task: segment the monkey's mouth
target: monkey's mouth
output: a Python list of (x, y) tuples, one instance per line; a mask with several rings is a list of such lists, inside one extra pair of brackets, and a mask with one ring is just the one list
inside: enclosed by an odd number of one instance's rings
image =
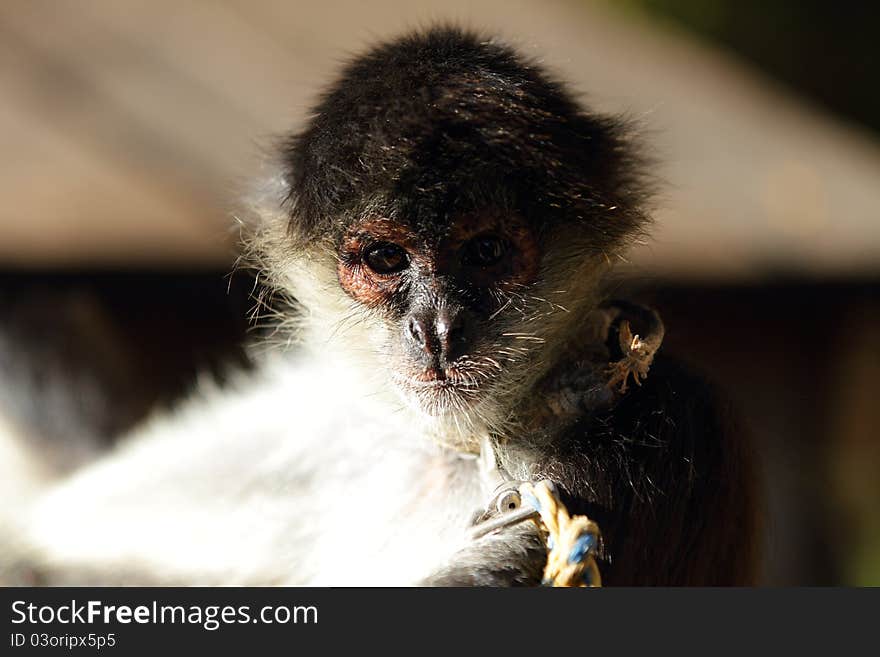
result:
[(426, 370), (414, 375), (402, 375), (398, 377), (398, 382), (414, 388), (443, 389), (452, 389), (475, 390), (480, 387), (478, 380), (467, 376), (459, 372), (446, 370), (433, 369)]
[(445, 368), (429, 368), (417, 371), (402, 372), (395, 371), (393, 377), (398, 386), (406, 392), (412, 394), (423, 408), (432, 414), (450, 407), (460, 408), (464, 404), (475, 401), (486, 380), (454, 366)]

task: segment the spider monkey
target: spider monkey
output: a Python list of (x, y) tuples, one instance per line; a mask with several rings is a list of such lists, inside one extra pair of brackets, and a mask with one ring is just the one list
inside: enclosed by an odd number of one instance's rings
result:
[[(259, 369), (224, 389), (205, 390), (175, 412), (154, 418), (103, 459), (48, 489), (18, 520), (2, 551), (5, 577), (46, 583), (539, 585), (548, 549), (534, 523), (521, 523), (476, 539), (468, 536), (469, 519), (486, 508), (489, 470), (508, 480), (551, 480), (571, 512), (589, 516), (603, 531), (599, 565), (605, 585), (735, 585), (753, 581), (756, 534), (750, 451), (713, 387), (658, 351), (664, 325), (651, 309), (602, 297), (609, 264), (647, 229), (653, 181), (630, 123), (583, 108), (565, 85), (497, 40), (443, 25), (388, 40), (349, 62), (321, 98), (303, 129), (278, 143), (269, 174), (248, 201), (246, 254), (267, 282), (290, 302), (283, 323), (300, 348), (267, 356)], [(354, 559), (359, 567), (340, 571), (339, 564)]]

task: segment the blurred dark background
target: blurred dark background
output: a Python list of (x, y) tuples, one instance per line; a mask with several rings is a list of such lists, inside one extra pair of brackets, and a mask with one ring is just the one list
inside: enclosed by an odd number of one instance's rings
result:
[(499, 31), (564, 75), (600, 109), (627, 113), (645, 122), (669, 185), (658, 206), (657, 240), (636, 250), (613, 289), (657, 306), (668, 327), (667, 348), (720, 382), (747, 420), (762, 460), (767, 536), (763, 583), (771, 585), (880, 584), (880, 407), (874, 402), (880, 379), (880, 351), (875, 328), (880, 320), (880, 90), (877, 85), (877, 8), (866, 3), (632, 0), (623, 3), (521, 0), (483, 4), (378, 2), (365, 9), (356, 3), (238, 2), (7, 2), (0, 10), (0, 154), (2, 206), (0, 219), (0, 418), (22, 429), (59, 477), (87, 462), (148, 414), (174, 404), (203, 377), (221, 380), (249, 363), (245, 345), (261, 334), (249, 321), (256, 283), (246, 270), (230, 274), (235, 251), (231, 215), (242, 182), (255, 173), (259, 150), (301, 119), (321, 82), (346, 54), (381, 35), (443, 17)]
[(764, 2), (757, 0), (624, 0), (631, 10), (639, 10), (659, 19), (670, 21), (706, 40), (726, 48), (804, 96), (813, 99), (840, 116), (862, 123), (880, 133), (880, 86), (873, 83), (880, 73), (880, 55), (878, 51), (876, 27), (880, 24), (880, 5), (851, 0), (842, 2), (779, 0)]

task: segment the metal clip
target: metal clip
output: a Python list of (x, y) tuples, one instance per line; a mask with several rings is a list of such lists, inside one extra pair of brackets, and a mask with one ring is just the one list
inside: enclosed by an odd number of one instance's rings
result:
[(486, 535), (494, 531), (512, 526), (527, 520), (539, 518), (540, 514), (537, 510), (527, 506), (523, 506), (515, 510), (485, 521), (471, 528), (469, 533), (471, 539), (476, 539)]
[(471, 539), (476, 539), (497, 530), (506, 528), (530, 519), (539, 518), (539, 513), (532, 505), (523, 505), (519, 491), (520, 485), (524, 482), (518, 481), (506, 481), (496, 488), (485, 511), (481, 517), (488, 518), (472, 527), (469, 532)]

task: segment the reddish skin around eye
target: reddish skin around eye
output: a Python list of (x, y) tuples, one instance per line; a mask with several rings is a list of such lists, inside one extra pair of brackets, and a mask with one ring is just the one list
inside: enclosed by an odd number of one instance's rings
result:
[(388, 301), (398, 288), (400, 281), (398, 273), (382, 275), (371, 270), (362, 260), (362, 254), (365, 247), (376, 242), (388, 242), (399, 246), (406, 250), (411, 260), (415, 260), (413, 253), (417, 253), (415, 234), (403, 225), (386, 218), (376, 218), (353, 226), (343, 239), (337, 270), (338, 278), (341, 286), (353, 299), (370, 307), (379, 307)]
[(412, 265), (425, 272), (449, 271), (460, 256), (460, 251), (468, 241), (480, 235), (493, 235), (507, 241), (510, 246), (510, 260), (500, 269), (490, 267), (483, 271), (476, 268), (469, 272), (472, 282), (505, 290), (533, 282), (537, 275), (540, 262), (540, 249), (533, 231), (522, 218), (492, 213), (477, 213), (461, 217), (456, 221), (450, 234), (437, 249), (428, 250), (415, 233), (406, 226), (386, 218), (377, 218), (355, 225), (343, 239), (337, 271), (340, 285), (353, 299), (370, 307), (379, 307), (388, 302), (401, 284), (399, 273), (383, 275), (373, 271), (361, 260), (364, 247), (377, 242), (390, 242), (406, 250)]
[[(539, 269), (541, 252), (534, 232), (523, 219), (516, 215), (504, 215), (493, 213), (480, 213), (461, 217), (456, 221), (443, 251), (445, 258), (454, 257), (468, 241), (483, 234), (496, 236), (509, 242), (511, 260), (501, 272), (495, 272), (491, 267), (487, 269), (485, 283), (506, 291), (514, 287), (531, 283), (536, 279)], [(474, 275), (479, 277), (480, 273), (476, 271)]]

